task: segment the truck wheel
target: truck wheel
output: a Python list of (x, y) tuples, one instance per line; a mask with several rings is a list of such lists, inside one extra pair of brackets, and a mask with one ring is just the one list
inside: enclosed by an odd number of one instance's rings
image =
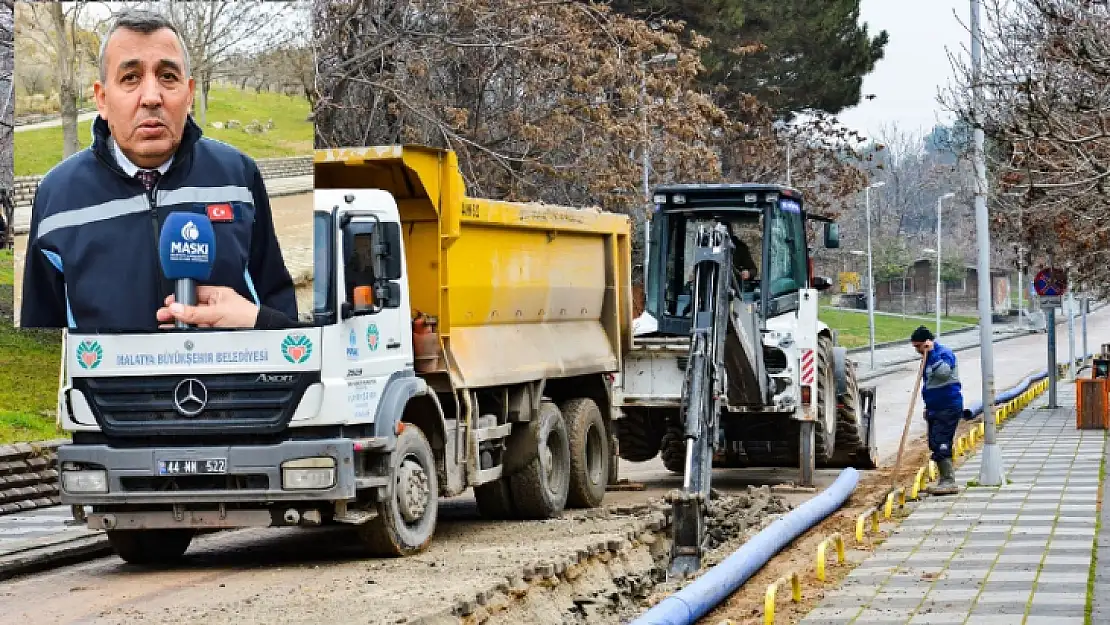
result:
[(827, 466), (833, 458), (835, 450), (837, 410), (836, 383), (832, 360), (832, 343), (827, 337), (820, 337), (818, 347), (816, 372), (817, 378), (817, 421), (814, 434), (815, 442), (815, 461), (818, 466)]
[(683, 475), (685, 470), (686, 454), (686, 440), (682, 429), (676, 425), (669, 425), (667, 431), (662, 440), (662, 445), (661, 454), (664, 465), (668, 470), (679, 475)]
[(195, 533), (194, 529), (160, 529), (156, 530), (106, 530), (108, 541), (117, 555), (130, 564), (143, 565), (155, 565), (173, 562), (180, 559), (188, 548)]
[(645, 410), (625, 410), (622, 418), (614, 421), (616, 431), (618, 439), (618, 449), (620, 457), (631, 462), (643, 462), (651, 460), (659, 454), (664, 433), (649, 417), (649, 413)]
[(510, 476), (509, 483), (516, 510), (522, 519), (547, 519), (558, 515), (565, 508), (570, 478), (570, 454), (567, 427), (562, 414), (554, 403), (544, 400), (539, 411), (537, 429), (538, 455), (522, 469)]
[(594, 508), (600, 506), (605, 494), (609, 473), (610, 455), (605, 423), (597, 404), (590, 398), (575, 398), (565, 402), (561, 407), (567, 427), (569, 438), (570, 470), (567, 508)]
[(358, 528), (361, 539), (375, 554), (386, 556), (406, 556), (420, 552), (429, 544), (436, 526), (438, 511), (438, 479), (432, 450), (423, 432), (414, 425), (408, 424), (397, 438), (396, 447), (391, 456), (392, 483), (386, 490), (384, 500), (376, 503), (378, 516)]
[(491, 520), (504, 520), (517, 518), (517, 514), (513, 502), (509, 478), (499, 478), (499, 479), (474, 487), (474, 493), (479, 513), (483, 518)]

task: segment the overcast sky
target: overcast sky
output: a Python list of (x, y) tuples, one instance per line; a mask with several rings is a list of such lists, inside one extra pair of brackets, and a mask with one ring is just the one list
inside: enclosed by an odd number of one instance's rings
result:
[(867, 24), (870, 36), (885, 29), (890, 39), (885, 49), (885, 57), (877, 63), (873, 73), (864, 76), (862, 94), (875, 94), (874, 100), (863, 100), (860, 106), (842, 112), (838, 119), (844, 124), (870, 137), (878, 136), (884, 125), (896, 124), (903, 130), (925, 135), (937, 122), (950, 123), (951, 117), (937, 101), (939, 89), (947, 87), (953, 72), (948, 53), (963, 57), (969, 47), (970, 0), (932, 0), (912, 2), (905, 0), (862, 0), (860, 21)]

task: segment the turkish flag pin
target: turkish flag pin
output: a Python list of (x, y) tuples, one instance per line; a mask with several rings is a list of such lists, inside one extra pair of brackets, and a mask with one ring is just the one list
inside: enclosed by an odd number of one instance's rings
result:
[(231, 222), (234, 218), (234, 213), (230, 204), (212, 204), (207, 206), (207, 215), (209, 219), (214, 222)]

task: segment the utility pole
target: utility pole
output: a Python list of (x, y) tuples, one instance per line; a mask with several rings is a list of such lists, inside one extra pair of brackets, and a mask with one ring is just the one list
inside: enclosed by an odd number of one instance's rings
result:
[(1090, 303), (1090, 299), (1085, 293), (1081, 299), (1082, 329), (1082, 357), (1084, 361), (1090, 356), (1088, 349), (1087, 316)]
[(980, 352), (982, 376), (982, 399), (985, 433), (985, 439), (981, 462), (979, 483), (984, 486), (1000, 486), (1002, 482), (1001, 450), (996, 439), (996, 426), (994, 418), (995, 387), (993, 365), (993, 347), (992, 298), (990, 263), (990, 239), (987, 203), (987, 177), (984, 147), (985, 138), (982, 126), (983, 98), (982, 94), (981, 61), (982, 51), (980, 19), (980, 0), (971, 0), (971, 40), (974, 137), (974, 161), (976, 177), (975, 204), (978, 256), (978, 303), (980, 322)]

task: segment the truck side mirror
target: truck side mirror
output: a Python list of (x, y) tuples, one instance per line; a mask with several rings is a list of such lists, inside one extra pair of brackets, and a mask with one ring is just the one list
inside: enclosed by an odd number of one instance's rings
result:
[(391, 222), (380, 223), (380, 232), (382, 249), (381, 262), (382, 275), (380, 277), (385, 280), (400, 280), (402, 275), (401, 241), (400, 224)]
[(826, 223), (824, 227), (824, 247), (828, 249), (837, 249), (840, 247), (839, 240), (839, 224), (835, 223)]

